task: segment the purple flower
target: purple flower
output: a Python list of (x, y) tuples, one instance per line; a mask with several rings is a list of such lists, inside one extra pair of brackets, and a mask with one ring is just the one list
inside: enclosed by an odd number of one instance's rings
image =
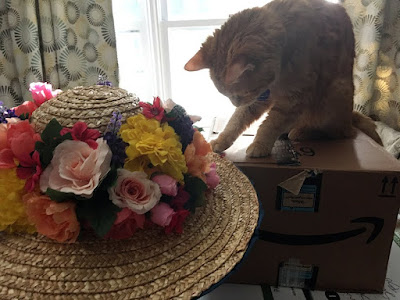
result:
[(122, 117), (121, 113), (116, 111), (112, 113), (112, 118), (111, 118), (104, 135), (104, 139), (105, 139), (112, 152), (112, 163), (119, 167), (123, 167), (124, 163), (127, 156), (125, 152), (125, 148), (129, 145), (120, 138), (118, 133), (121, 126), (122, 121)]
[(97, 80), (97, 85), (112, 86), (112, 83), (111, 82), (107, 80), (107, 76), (103, 75), (99, 75), (98, 82)]
[(179, 105), (175, 105), (173, 108), (166, 116), (168, 123), (175, 131), (180, 137), (180, 141), (182, 145), (182, 152), (184, 152), (187, 146), (192, 142), (194, 133), (193, 124), (190, 118), (187, 114), (184, 108)]
[(0, 101), (0, 123), (8, 123), (6, 119), (8, 118), (19, 117), (15, 114), (15, 110), (13, 109), (9, 109), (6, 107), (2, 101)]

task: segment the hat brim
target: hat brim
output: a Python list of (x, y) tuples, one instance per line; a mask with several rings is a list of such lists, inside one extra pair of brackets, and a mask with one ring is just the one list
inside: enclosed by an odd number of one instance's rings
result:
[(167, 235), (160, 229), (139, 230), (131, 239), (119, 241), (97, 239), (91, 236), (85, 236), (75, 244), (59, 244), (41, 236), (20, 234), (0, 234), (0, 298), (21, 299), (148, 299), (188, 299), (198, 296), (225, 277), (243, 257), (257, 225), (259, 214), (259, 206), (256, 192), (246, 176), (237, 169), (231, 162), (214, 154), (213, 159), (217, 165), (217, 171), (221, 180), (214, 192), (207, 195), (206, 203), (186, 220), (183, 235)]

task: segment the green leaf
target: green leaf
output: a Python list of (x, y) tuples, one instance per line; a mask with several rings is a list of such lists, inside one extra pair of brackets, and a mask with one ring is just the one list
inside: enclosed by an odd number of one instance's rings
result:
[(54, 117), (46, 126), (41, 135), (41, 137), (42, 141), (46, 144), (50, 144), (54, 139), (55, 138), (61, 136), (60, 133), (63, 127), (61, 125)]
[(191, 176), (189, 175), (185, 175), (184, 182), (185, 180), (185, 190), (190, 194), (190, 198), (188, 202), (188, 209), (192, 212), (194, 212), (195, 208), (198, 207), (203, 206), (205, 202), (205, 192), (207, 189), (207, 185), (200, 178)]
[(202, 127), (192, 126), (200, 132), (203, 132), (204, 130)]
[(117, 170), (118, 168), (114, 165), (112, 165), (110, 170), (107, 175), (103, 180), (98, 188), (102, 190), (106, 190), (110, 187), (114, 185), (117, 179)]
[(19, 116), (18, 117), (22, 120), (27, 120), (29, 117), (29, 113), (24, 113)]
[(46, 191), (46, 193), (51, 199), (52, 200), (56, 202), (63, 202), (68, 201), (75, 200), (77, 196), (75, 194), (71, 193), (66, 193), (62, 192), (49, 188)]
[(104, 237), (108, 233), (117, 217), (117, 213), (122, 209), (113, 204), (109, 197), (108, 193), (103, 190), (99, 190), (98, 192), (94, 194), (92, 198), (85, 201), (78, 201), (77, 206), (76, 212), (79, 219), (88, 221), (90, 225), (94, 230), (96, 234), (100, 237)]
[(58, 136), (54, 136), (48, 143), (41, 142), (39, 141), (35, 143), (35, 148), (39, 153), (41, 162), (43, 169), (47, 167), (50, 163), (53, 157), (53, 153), (55, 148), (61, 143), (66, 140), (72, 140), (72, 136), (70, 132), (62, 136), (58, 133)]

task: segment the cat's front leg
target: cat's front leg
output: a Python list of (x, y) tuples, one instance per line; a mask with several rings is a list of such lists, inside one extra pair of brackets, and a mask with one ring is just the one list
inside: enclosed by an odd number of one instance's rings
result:
[(254, 139), (253, 143), (247, 148), (246, 153), (247, 157), (262, 157), (267, 156), (270, 154), (276, 140), (282, 133), (288, 132), (295, 122), (296, 119), (294, 115), (285, 109), (276, 107), (273, 107), (264, 121), (260, 126)]
[(237, 108), (224, 129), (220, 134), (215, 140), (211, 141), (211, 145), (214, 152), (222, 152), (231, 146), (239, 136), (245, 129), (262, 115), (266, 110), (268, 106), (262, 102), (256, 102), (252, 104), (245, 106), (241, 106)]

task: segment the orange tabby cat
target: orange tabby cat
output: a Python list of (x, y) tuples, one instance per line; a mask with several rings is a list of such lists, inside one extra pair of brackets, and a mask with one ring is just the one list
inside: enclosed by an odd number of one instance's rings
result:
[[(230, 147), (240, 134), (254, 121), (268, 111), (268, 116), (259, 128), (253, 142), (247, 149), (247, 155), (251, 157), (266, 156), (270, 153), (276, 139), (283, 133), (289, 133), (290, 138), (296, 140), (306, 139), (351, 137), (355, 133), (353, 125), (358, 127), (379, 142), (379, 137), (375, 131), (374, 123), (368, 118), (353, 111), (353, 100), (354, 88), (352, 76), (353, 62), (355, 56), (353, 31), (351, 21), (342, 6), (321, 0), (276, 0), (262, 7), (244, 10), (230, 17), (228, 21), (202, 44), (201, 48), (185, 66), (185, 70), (192, 71), (209, 68), (211, 78), (219, 91), (230, 99), (237, 108), (224, 130), (212, 143), (213, 151), (220, 152)], [(266, 99), (270, 91), (270, 97)]]

